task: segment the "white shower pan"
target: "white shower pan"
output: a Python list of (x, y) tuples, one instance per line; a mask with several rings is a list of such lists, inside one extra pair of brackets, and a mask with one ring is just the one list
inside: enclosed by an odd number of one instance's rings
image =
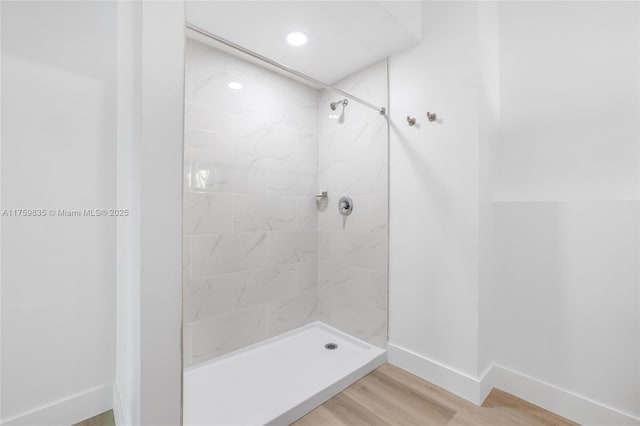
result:
[[(199, 365), (186, 369), (184, 375), (183, 422), (184, 426), (223, 426), (288, 425), (332, 397), (376, 368), (386, 362), (386, 351), (355, 338), (321, 322), (316, 322), (303, 327)], [(330, 343), (337, 344), (337, 349), (328, 349), (324, 346)]]

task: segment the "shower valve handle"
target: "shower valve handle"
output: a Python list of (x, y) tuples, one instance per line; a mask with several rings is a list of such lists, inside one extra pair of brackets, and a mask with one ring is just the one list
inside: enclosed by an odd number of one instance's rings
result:
[(350, 215), (353, 209), (353, 202), (350, 196), (346, 195), (342, 197), (341, 197), (338, 204), (339, 213), (344, 216), (346, 216)]

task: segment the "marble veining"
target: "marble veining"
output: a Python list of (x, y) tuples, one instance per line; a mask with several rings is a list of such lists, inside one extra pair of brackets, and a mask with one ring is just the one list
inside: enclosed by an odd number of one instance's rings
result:
[(203, 193), (187, 192), (184, 194), (183, 207), (183, 232), (188, 235), (198, 234), (221, 233), (232, 233), (233, 225), (232, 210), (227, 207), (233, 202), (231, 194), (215, 193)]
[[(330, 117), (329, 102), (337, 100), (336, 94), (317, 90), (206, 45), (188, 39), (185, 74), (185, 98), (183, 242), (184, 365), (188, 367), (318, 320), (379, 346), (386, 346), (388, 197), (387, 121), (376, 112), (350, 101), (342, 123)], [(386, 65), (383, 61), (338, 83), (340, 87), (379, 105), (387, 105)], [(356, 204), (353, 214), (346, 219), (338, 213), (336, 202), (341, 195), (350, 194)], [(243, 85), (238, 91), (227, 87), (232, 80)], [(318, 201), (315, 195), (328, 190), (328, 199)]]
[[(339, 125), (323, 108), (318, 109), (319, 136), (318, 175), (319, 187), (328, 191), (327, 209), (318, 209), (318, 302), (317, 315), (320, 320), (370, 343), (385, 348), (387, 339), (387, 258), (388, 236), (388, 162), (387, 125), (386, 120), (373, 111), (352, 101), (345, 110), (345, 121)], [(383, 106), (387, 104), (386, 62), (382, 61), (338, 83), (338, 87)], [(341, 216), (334, 206), (342, 194), (349, 194), (354, 202), (354, 210), (349, 217)], [(320, 107), (335, 98), (334, 94), (323, 91), (320, 96)]]
[(239, 310), (253, 306), (257, 306), (286, 299), (295, 296), (298, 291), (297, 284), (297, 270), (295, 265), (280, 265), (239, 273), (234, 275), (234, 306)]
[(233, 305), (233, 274), (222, 274), (206, 278), (188, 281), (184, 284), (183, 293), (183, 318), (185, 322), (193, 322), (205, 319), (211, 317), (228, 313), (232, 311)]
[(291, 197), (258, 195), (234, 194), (233, 199), (234, 218), (233, 222), (234, 226), (234, 232), (247, 232), (262, 231), (285, 230), (295, 230), (297, 227), (296, 204), (296, 198)]
[(318, 313), (319, 303), (317, 289), (313, 287), (309, 287), (290, 299), (273, 306), (267, 318), (267, 331), (269, 338), (312, 322), (316, 321)]
[[(315, 320), (317, 308), (317, 208), (316, 204), (318, 152), (317, 123), (318, 91), (314, 89), (190, 39), (187, 44), (185, 95), (185, 154), (183, 232), (185, 236), (183, 267), (183, 284), (185, 365), (191, 365), (229, 352)], [(243, 84), (242, 90), (233, 90), (227, 86), (232, 80)]]

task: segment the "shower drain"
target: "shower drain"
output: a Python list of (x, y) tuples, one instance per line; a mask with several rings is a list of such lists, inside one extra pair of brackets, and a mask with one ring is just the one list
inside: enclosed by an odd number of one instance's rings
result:
[(325, 349), (330, 350), (334, 350), (338, 348), (338, 345), (335, 343), (328, 343), (324, 345)]

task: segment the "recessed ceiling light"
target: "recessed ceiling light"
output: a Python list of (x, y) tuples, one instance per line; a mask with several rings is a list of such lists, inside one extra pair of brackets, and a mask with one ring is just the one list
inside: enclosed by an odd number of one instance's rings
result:
[(293, 46), (301, 46), (307, 43), (307, 36), (304, 34), (300, 32), (292, 32), (287, 35), (286, 39), (289, 44)]
[(235, 82), (230, 82), (229, 84), (228, 82), (228, 87), (232, 89), (238, 90), (243, 88), (243, 86), (241, 83)]

